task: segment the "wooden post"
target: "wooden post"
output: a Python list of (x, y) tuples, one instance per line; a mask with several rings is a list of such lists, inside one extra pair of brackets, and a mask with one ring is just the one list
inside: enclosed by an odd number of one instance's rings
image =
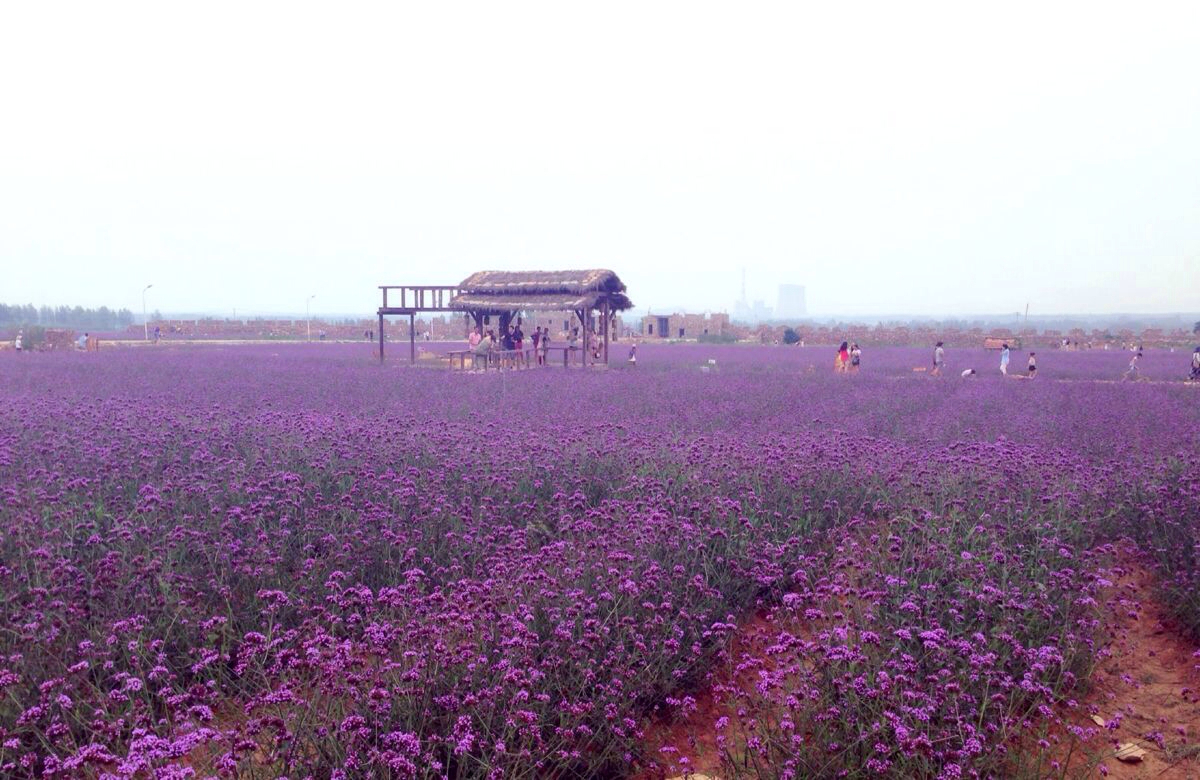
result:
[(410, 364), (415, 364), (415, 313), (410, 312)]
[(384, 315), (379, 312), (378, 319), (378, 338), (379, 360), (382, 366), (384, 359)]
[(609, 334), (611, 313), (609, 301), (606, 299), (604, 303), (603, 325), (604, 331), (603, 352), (605, 365), (607, 366), (609, 362)]

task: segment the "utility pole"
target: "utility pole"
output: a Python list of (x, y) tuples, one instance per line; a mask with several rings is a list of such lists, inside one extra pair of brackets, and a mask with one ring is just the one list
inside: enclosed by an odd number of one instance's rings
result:
[(153, 287), (153, 284), (148, 284), (142, 291), (143, 312), (144, 330), (144, 340), (148, 340), (148, 322), (146, 306), (146, 292)]
[(314, 293), (306, 299), (306, 340), (310, 342), (311, 340), (310, 301), (316, 297)]

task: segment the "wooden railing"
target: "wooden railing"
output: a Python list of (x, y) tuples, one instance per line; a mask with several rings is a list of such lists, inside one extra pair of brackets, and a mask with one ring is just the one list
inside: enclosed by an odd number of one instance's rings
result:
[[(452, 311), (450, 303), (460, 290), (455, 286), (394, 285), (378, 287), (382, 292), (382, 309), (400, 309), (418, 311)], [(396, 293), (392, 292), (389, 302), (389, 291), (399, 291), (399, 303), (395, 302)]]
[[(448, 352), (449, 364), (452, 371), (456, 366), (463, 370), (473, 369), (480, 370), (512, 368), (517, 369), (535, 368), (557, 363), (557, 355), (551, 360), (551, 353), (561, 353), (562, 358), (561, 363), (563, 367), (568, 367), (575, 362), (574, 357), (579, 356), (579, 364), (583, 364), (583, 351), (577, 346), (556, 346), (536, 350), (530, 347), (519, 350), (490, 350), (482, 352), (471, 350), (459, 350)], [(545, 357), (540, 364), (537, 358), (540, 353)]]

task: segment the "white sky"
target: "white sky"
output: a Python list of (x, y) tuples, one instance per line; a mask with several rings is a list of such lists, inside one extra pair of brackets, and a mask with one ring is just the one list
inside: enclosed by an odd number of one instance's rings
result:
[(148, 306), (166, 311), (300, 312), (311, 293), (314, 312), (373, 312), (380, 283), (456, 283), (473, 270), (610, 267), (624, 279), (638, 308), (732, 309), (745, 265), (749, 296), (773, 303), (779, 282), (806, 284), (810, 314), (948, 314), (1004, 312), (1155, 312), (1200, 310), (1200, 2), (1158, 3), (619, 3), (258, 3), (60, 2), (6, 2), (0, 16), (0, 301), (141, 307), (141, 289), (152, 282)]

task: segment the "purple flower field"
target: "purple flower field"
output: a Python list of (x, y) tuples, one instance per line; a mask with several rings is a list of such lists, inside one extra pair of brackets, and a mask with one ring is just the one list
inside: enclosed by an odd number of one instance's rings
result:
[[(368, 344), (144, 348), (0, 357), (0, 777), (491, 778), (657, 777), (687, 768), (644, 739), (650, 725), (691, 714), (703, 690), (729, 701), (732, 717), (715, 722), (723, 777), (1040, 777), (1052, 773), (1068, 710), (1079, 706), (1105, 636), (1101, 602), (1122, 545), (1141, 549), (1187, 642), (1200, 635), (1200, 387), (1186, 386), (1187, 353), (1147, 353), (1141, 374), (1155, 381), (1116, 383), (1129, 353), (1039, 351), (1039, 378), (1026, 382), (999, 377), (996, 352), (948, 350), (949, 376), (938, 379), (911, 371), (930, 362), (927, 349), (867, 349), (861, 374), (834, 376), (832, 348), (642, 345), (634, 369), (615, 345), (611, 371), (541, 370), (467, 375), (403, 365), (399, 345), (380, 368)], [(783, 629), (763, 648), (734, 638), (756, 613)]]

